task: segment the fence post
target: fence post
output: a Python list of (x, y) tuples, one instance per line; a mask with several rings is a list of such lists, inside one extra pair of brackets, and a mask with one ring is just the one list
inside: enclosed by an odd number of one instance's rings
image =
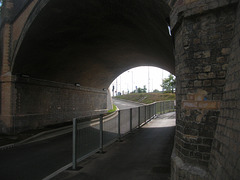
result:
[(153, 115), (153, 104), (151, 104), (150, 107), (150, 117), (148, 117), (152, 119)]
[(166, 112), (168, 113), (169, 109), (169, 101), (167, 101), (167, 108)]
[(160, 105), (161, 110), (161, 114), (163, 114), (163, 102), (161, 102), (161, 107)]
[(169, 113), (171, 110), (171, 102), (170, 101), (168, 102), (169, 106), (168, 104), (169, 108)]
[(132, 132), (132, 108), (130, 108), (130, 132)]
[(120, 125), (121, 127), (120, 118), (120, 113), (121, 111), (119, 109), (118, 114), (118, 140), (121, 141), (121, 132)]
[(152, 106), (152, 116), (155, 116), (155, 102)]
[(163, 115), (165, 112), (165, 102), (163, 100)]
[(77, 169), (77, 154), (76, 156), (77, 150), (77, 139), (76, 134), (77, 136), (77, 121), (75, 117), (73, 120), (73, 135), (72, 133), (73, 137), (73, 150), (72, 159), (73, 157), (72, 161), (73, 165), (72, 169), (75, 170)]
[(140, 107), (138, 107), (138, 128), (140, 128)]
[(100, 128), (99, 126), (100, 134), (100, 153), (103, 153), (103, 114), (101, 114), (100, 117)]
[(145, 104), (145, 121), (144, 119), (145, 123), (147, 119), (147, 106)]
[(154, 118), (156, 116), (157, 112), (157, 103), (155, 101), (154, 106)]
[(159, 114), (161, 114), (161, 102), (158, 102), (159, 106)]

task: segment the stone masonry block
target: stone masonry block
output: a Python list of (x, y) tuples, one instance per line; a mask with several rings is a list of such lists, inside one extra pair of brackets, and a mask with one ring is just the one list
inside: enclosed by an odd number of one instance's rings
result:
[(204, 80), (203, 82), (203, 86), (211, 86), (211, 80)]
[(203, 101), (198, 103), (198, 107), (201, 109), (218, 109), (219, 107), (218, 108), (218, 103), (215, 101)]
[(204, 69), (204, 72), (210, 72), (211, 70), (211, 65), (206, 65), (208, 66), (204, 67), (203, 71)]
[(182, 102), (182, 107), (184, 108), (188, 108), (186, 109), (191, 108), (197, 108), (198, 107), (198, 103), (194, 101), (190, 101), (186, 100)]
[(193, 100), (198, 101), (203, 101), (204, 99), (204, 95), (202, 94), (196, 94), (195, 97), (195, 99)]
[(197, 87), (202, 87), (202, 81), (197, 80), (195, 81), (194, 82), (194, 86)]
[(193, 94), (187, 94), (187, 99), (190, 100), (194, 100), (195, 99), (195, 95)]
[(221, 51), (222, 55), (229, 55), (231, 51), (231, 48), (223, 48)]
[(198, 78), (201, 79), (208, 79), (208, 74), (206, 73), (199, 73)]

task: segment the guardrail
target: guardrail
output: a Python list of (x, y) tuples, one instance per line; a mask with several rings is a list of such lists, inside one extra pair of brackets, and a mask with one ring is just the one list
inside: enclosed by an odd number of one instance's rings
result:
[(146, 123), (152, 119), (158, 114), (168, 113), (166, 112), (174, 111), (174, 101), (162, 101), (134, 108), (121, 110), (116, 111), (113, 116), (104, 118), (102, 113), (97, 118), (92, 120), (87, 119), (87, 120), (76, 118), (73, 119), (73, 165), (72, 169), (77, 170), (77, 163), (86, 158), (92, 155), (97, 152), (103, 152), (103, 148), (117, 140), (121, 141), (121, 138), (128, 133), (133, 131), (134, 129), (139, 128)]

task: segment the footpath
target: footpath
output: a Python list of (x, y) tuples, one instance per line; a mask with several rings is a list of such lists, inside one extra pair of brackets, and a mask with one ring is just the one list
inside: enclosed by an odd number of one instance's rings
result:
[(166, 180), (170, 179), (170, 160), (173, 147), (175, 128), (175, 112), (160, 115), (145, 125), (141, 128), (124, 137), (122, 142), (116, 142), (104, 149), (105, 152), (101, 154), (97, 153), (78, 164), (79, 170), (74, 171), (70, 169), (64, 171), (51, 179), (58, 180), (125, 180), (153, 180), (157, 179)]

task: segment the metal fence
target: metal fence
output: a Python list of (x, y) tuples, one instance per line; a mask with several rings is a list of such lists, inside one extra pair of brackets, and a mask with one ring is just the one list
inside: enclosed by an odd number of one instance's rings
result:
[(154, 118), (157, 114), (161, 114), (169, 112), (174, 111), (174, 101), (161, 101), (163, 102), (158, 102), (147, 105), (142, 106), (135, 108), (120, 110), (117, 111), (109, 117), (110, 116), (104, 117), (101, 113), (97, 118), (93, 119), (89, 118), (82, 119), (76, 118), (73, 119), (73, 169), (77, 169), (77, 163), (86, 158), (97, 152), (103, 152), (103, 148), (108, 145), (117, 140), (121, 140), (122, 137), (133, 130), (139, 128), (147, 122)]

